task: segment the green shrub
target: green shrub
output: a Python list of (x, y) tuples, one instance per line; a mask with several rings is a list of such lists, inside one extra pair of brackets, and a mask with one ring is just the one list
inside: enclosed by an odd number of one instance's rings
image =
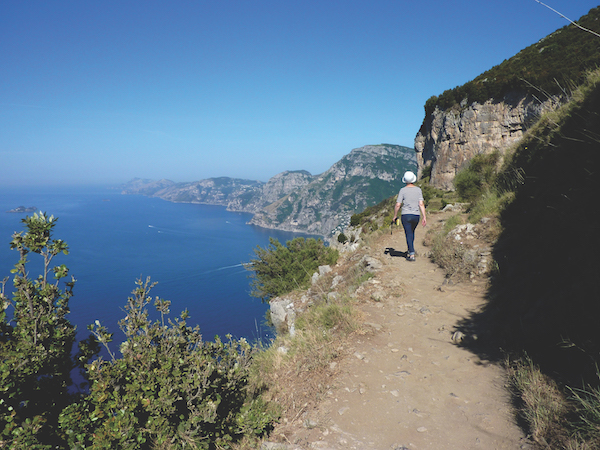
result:
[(495, 190), (490, 190), (485, 193), (471, 206), (468, 219), (470, 223), (477, 223), (484, 217), (498, 216), (505, 207), (514, 197), (514, 193), (508, 192), (502, 195), (498, 194)]
[(445, 193), (445, 192), (430, 185), (428, 180), (421, 180), (418, 184), (422, 191), (425, 205), (427, 208), (432, 202), (432, 200), (437, 198), (442, 199)]
[(337, 239), (339, 243), (345, 244), (348, 240), (347, 236), (343, 233), (340, 233)]
[(117, 359), (108, 346), (113, 336), (98, 322), (88, 327), (100, 342), (107, 347), (111, 361), (98, 359), (87, 367), (91, 384), (89, 395), (65, 408), (60, 417), (60, 425), (70, 448), (102, 449), (107, 448), (131, 449), (163, 447), (178, 449), (188, 448), (209, 449), (223, 448), (243, 435), (260, 435), (270, 426), (272, 419), (261, 400), (247, 392), (249, 366), (253, 350), (245, 340), (235, 341), (228, 336), (228, 342), (223, 342), (217, 337), (214, 342), (203, 342), (198, 326), (190, 329), (186, 324), (187, 311), (174, 321), (166, 320), (170, 302), (156, 298), (154, 305), (160, 314), (160, 320), (151, 321), (146, 307), (152, 300), (149, 294), (153, 285), (148, 279), (143, 283), (140, 279), (125, 308), (126, 316), (119, 324), (127, 339), (119, 346), (123, 358)]
[[(173, 322), (167, 318), (170, 303), (157, 298), (155, 302), (161, 320), (151, 321), (146, 307), (150, 300), (151, 283), (139, 281), (125, 308), (127, 316), (119, 323), (127, 339), (119, 346), (123, 358), (117, 359), (109, 346), (113, 336), (98, 322), (88, 327), (93, 335), (79, 343), (79, 352), (74, 355), (70, 352), (75, 341), (75, 329), (66, 318), (75, 280), (64, 281), (64, 291), (60, 285), (69, 273), (65, 265), (52, 266), (53, 259), (61, 253), (69, 254), (65, 241), (51, 238), (56, 219), (41, 213), (24, 219), (26, 233), (14, 233), (10, 248), (19, 251), (20, 259), (13, 270), (15, 291), (10, 299), (4, 294), (8, 277), (0, 282), (0, 419), (0, 448), (42, 450), (58, 448), (97, 449), (117, 448), (121, 449), (182, 448), (210, 449), (225, 448), (242, 436), (247, 440), (258, 437), (271, 427), (274, 415), (256, 391), (248, 387), (249, 365), (255, 350), (244, 340), (223, 342), (217, 337), (214, 342), (203, 342), (199, 329), (186, 326), (187, 311)], [(69, 393), (72, 369), (86, 367), (84, 376), (89, 382), (89, 392)], [(43, 271), (37, 278), (29, 278), (28, 254), (41, 256)], [(100, 349), (100, 344), (106, 345), (110, 361), (98, 359), (86, 366), (86, 362)], [(12, 307), (13, 313), (10, 319), (6, 310)]]
[(374, 221), (378, 216), (387, 215), (393, 210), (396, 199), (396, 195), (385, 199), (376, 205), (367, 208), (363, 211), (355, 214), (351, 216), (350, 226), (355, 227), (361, 225), (364, 232), (376, 231), (380, 226)]
[(323, 241), (312, 238), (307, 239), (299, 237), (286, 242), (286, 246), (282, 245), (277, 239), (270, 238), (270, 245), (266, 248), (257, 247), (254, 254), (258, 257), (253, 259), (246, 265), (246, 269), (252, 272), (252, 295), (265, 301), (292, 291), (296, 289), (308, 287), (312, 274), (322, 265), (331, 265), (336, 263), (339, 255), (337, 251), (325, 245)]

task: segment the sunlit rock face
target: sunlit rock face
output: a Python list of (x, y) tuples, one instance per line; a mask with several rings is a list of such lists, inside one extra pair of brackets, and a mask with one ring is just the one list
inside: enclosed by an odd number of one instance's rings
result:
[(504, 97), (503, 101), (489, 100), (483, 104), (475, 103), (468, 105), (464, 103), (443, 111), (437, 107), (434, 111), (426, 116), (415, 140), (419, 177), (425, 168), (431, 167), (431, 184), (435, 187), (447, 190), (454, 190), (453, 181), (455, 176), (476, 154), (488, 154), (498, 149), (502, 155), (508, 147), (520, 139), (529, 127), (533, 125), (543, 112), (556, 108), (560, 104), (562, 99), (554, 98), (542, 102), (531, 95), (525, 96), (513, 93)]

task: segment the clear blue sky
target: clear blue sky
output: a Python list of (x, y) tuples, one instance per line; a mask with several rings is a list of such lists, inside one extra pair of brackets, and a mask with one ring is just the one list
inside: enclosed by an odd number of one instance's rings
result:
[[(424, 117), (423, 105), (429, 97), (466, 82), (569, 22), (533, 0), (282, 0), (140, 1), (132, 0), (72, 1), (3, 0), (0, 4), (0, 185), (104, 183), (121, 183), (135, 177), (192, 181), (221, 175), (266, 181), (281, 171), (303, 169), (320, 174), (354, 148), (369, 144), (392, 143), (411, 147)], [(598, 0), (548, 0), (544, 2), (574, 21), (596, 6)]]

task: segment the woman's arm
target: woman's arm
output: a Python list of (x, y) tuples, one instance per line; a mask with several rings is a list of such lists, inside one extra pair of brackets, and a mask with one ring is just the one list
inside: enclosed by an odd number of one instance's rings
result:
[(422, 216), (422, 224), (425, 228), (427, 222), (426, 217), (426, 213), (425, 208), (424, 201), (420, 200), (419, 202), (419, 206)]
[(398, 216), (398, 213), (401, 207), (402, 203), (396, 202), (396, 204), (394, 210), (394, 216), (393, 220), (396, 220)]

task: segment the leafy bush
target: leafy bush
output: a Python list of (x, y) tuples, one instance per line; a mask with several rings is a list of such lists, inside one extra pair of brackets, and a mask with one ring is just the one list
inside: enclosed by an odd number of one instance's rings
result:
[(390, 211), (393, 211), (393, 207), (396, 199), (396, 195), (385, 199), (376, 205), (367, 208), (360, 213), (355, 214), (351, 216), (350, 225), (354, 227), (361, 225), (365, 231), (374, 231), (378, 229), (379, 225), (375, 221), (378, 216), (389, 215)]
[(355, 214), (351, 216), (350, 225), (354, 227), (360, 224), (362, 217), (360, 213), (359, 214)]
[(270, 238), (270, 245), (266, 248), (256, 247), (255, 252), (257, 258), (250, 261), (246, 267), (252, 274), (253, 280), (251, 284), (253, 289), (250, 294), (265, 301), (300, 288), (308, 287), (312, 274), (322, 265), (331, 265), (336, 263), (339, 255), (337, 251), (326, 246), (321, 239), (317, 240), (312, 238), (307, 239), (299, 237), (287, 242), (285, 247), (276, 239)]
[(108, 346), (113, 336), (98, 322), (88, 327), (100, 342), (107, 346), (112, 361), (95, 360), (88, 368), (91, 386), (89, 395), (66, 408), (60, 416), (60, 426), (67, 439), (70, 448), (102, 449), (107, 448), (131, 449), (160, 447), (213, 449), (222, 447), (243, 435), (260, 435), (270, 426), (272, 419), (262, 402), (247, 391), (248, 370), (253, 350), (245, 340), (223, 342), (217, 337), (214, 342), (203, 342), (198, 327), (191, 328), (186, 325), (187, 312), (182, 312), (180, 319), (165, 321), (170, 302), (157, 298), (154, 303), (161, 320), (151, 321), (146, 307), (152, 300), (149, 294), (153, 285), (147, 280), (143, 283), (140, 279), (125, 308), (127, 315), (119, 324), (127, 339), (120, 346), (122, 359), (116, 359)]
[[(62, 445), (63, 441), (57, 433), (57, 418), (62, 408), (68, 405), (72, 398), (67, 390), (72, 384), (70, 373), (75, 367), (80, 367), (99, 349), (93, 340), (81, 341), (79, 353), (72, 358), (71, 352), (75, 339), (75, 329), (66, 317), (69, 312), (69, 302), (75, 282), (74, 278), (64, 282), (65, 290), (60, 290), (60, 281), (68, 277), (68, 268), (64, 265), (51, 266), (52, 260), (61, 253), (68, 254), (68, 246), (63, 240), (51, 238), (57, 219), (44, 213), (36, 214), (22, 220), (27, 231), (13, 234), (10, 248), (18, 251), (20, 258), (12, 271), (15, 291), (11, 300), (6, 296), (4, 290), (8, 278), (3, 280), (0, 292), (0, 382), (0, 446), (4, 443), (13, 448), (48, 448)], [(42, 273), (36, 278), (31, 278), (28, 269), (28, 257), (29, 253), (39, 255), (42, 260)], [(13, 307), (12, 319), (8, 317), (6, 310)]]
[(496, 188), (486, 192), (471, 206), (468, 219), (470, 223), (477, 223), (484, 217), (491, 217), (498, 216), (501, 212), (514, 198), (514, 193), (510, 192), (507, 192), (501, 195), (497, 192)]
[[(442, 204), (444, 203), (444, 196), (448, 194), (448, 193), (440, 189), (435, 188), (429, 184), (429, 178), (425, 179), (426, 180), (421, 180), (418, 184), (422, 191), (425, 205), (427, 207), (438, 207), (439, 209), (443, 208)], [(435, 199), (440, 199), (436, 201), (432, 201)]]
[[(54, 448), (101, 449), (147, 449), (152, 448), (181, 449), (185, 448), (210, 449), (223, 448), (242, 436), (247, 440), (260, 435), (270, 428), (274, 415), (257, 390), (248, 387), (249, 365), (255, 350), (244, 340), (203, 342), (199, 329), (186, 326), (187, 311), (174, 321), (168, 320), (169, 302), (157, 298), (154, 303), (161, 320), (151, 321), (146, 307), (150, 301), (151, 283), (139, 281), (125, 308), (127, 316), (119, 323), (127, 339), (119, 346), (123, 358), (117, 359), (109, 346), (113, 336), (98, 322), (88, 327), (93, 335), (79, 343), (79, 352), (73, 356), (71, 352), (75, 339), (75, 329), (66, 318), (75, 280), (64, 281), (65, 289), (60, 290), (60, 282), (69, 275), (65, 265), (51, 266), (52, 260), (61, 253), (69, 254), (65, 241), (51, 239), (56, 219), (41, 213), (24, 219), (26, 233), (14, 233), (10, 248), (18, 250), (20, 258), (13, 271), (15, 291), (11, 300), (4, 294), (8, 277), (0, 285), (0, 448), (43, 450)], [(88, 371), (82, 375), (90, 382), (89, 392), (82, 388), (79, 394), (69, 393), (72, 369), (85, 367)], [(41, 255), (43, 271), (37, 278), (30, 278), (27, 257), (30, 253)], [(87, 361), (99, 351), (100, 343), (106, 346), (110, 360), (97, 359), (87, 366)], [(14, 310), (10, 318), (7, 311), (11, 306)]]
[(348, 240), (347, 236), (344, 233), (340, 233), (337, 238), (338, 242), (342, 243), (343, 244), (347, 242)]

